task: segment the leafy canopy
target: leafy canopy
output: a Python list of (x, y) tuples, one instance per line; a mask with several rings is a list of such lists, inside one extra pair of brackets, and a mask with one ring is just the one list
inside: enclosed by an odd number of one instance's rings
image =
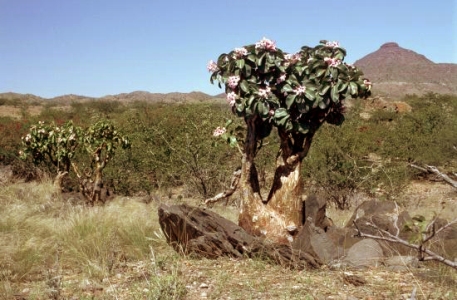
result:
[(224, 84), (228, 102), (237, 116), (247, 118), (254, 116), (260, 116), (264, 127), (269, 127), (263, 137), (269, 136), (272, 125), (283, 129), (287, 132), (306, 134), (313, 125), (310, 120), (326, 121), (333, 124), (340, 124), (344, 121), (343, 114), (344, 110), (343, 99), (350, 97), (366, 97), (370, 94), (371, 84), (357, 67), (344, 62), (346, 51), (336, 42), (321, 41), (319, 45), (313, 47), (303, 46), (299, 52), (293, 54), (287, 53), (276, 47), (276, 43), (264, 37), (261, 41), (220, 55), (217, 62), (209, 61), (207, 68), (212, 74), (210, 79), (211, 83), (218, 81), (219, 88)]
[(71, 120), (59, 126), (54, 123), (49, 124), (41, 121), (30, 127), (29, 132), (22, 139), (22, 143), (23, 149), (20, 153), (20, 157), (25, 160), (30, 156), (35, 164), (50, 162), (56, 167), (57, 171), (69, 171), (71, 164), (76, 158), (78, 149), (82, 147), (96, 162), (102, 160), (106, 162), (115, 154), (115, 150), (120, 146), (125, 149), (130, 147), (130, 143), (129, 139), (118, 132), (112, 123), (104, 120), (100, 120), (86, 129), (80, 127), (73, 124)]

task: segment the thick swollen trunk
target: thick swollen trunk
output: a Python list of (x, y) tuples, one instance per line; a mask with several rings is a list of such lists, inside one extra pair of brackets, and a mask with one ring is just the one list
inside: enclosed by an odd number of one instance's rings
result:
[(245, 163), (241, 173), (240, 185), (242, 201), (239, 219), (239, 225), (251, 234), (258, 236), (263, 236), (268, 240), (277, 243), (287, 243), (293, 241), (294, 237), (302, 225), (303, 203), (301, 198), (300, 169), (300, 163), (297, 163), (292, 171), (285, 173), (277, 170), (274, 181), (273, 188), (269, 201), (262, 201), (260, 194), (252, 188), (249, 178), (249, 174), (255, 173), (255, 166), (249, 163)]
[(239, 218), (239, 225), (251, 234), (264, 237), (268, 240), (277, 243), (288, 243), (293, 241), (303, 223), (303, 213), (302, 188), (300, 172), (301, 161), (306, 155), (311, 144), (312, 134), (305, 136), (295, 136), (295, 140), (284, 132), (280, 132), (281, 146), (276, 162), (276, 169), (273, 183), (267, 199), (262, 199), (260, 192), (254, 160), (257, 142), (255, 120), (251, 120), (247, 122), (248, 128), (244, 154), (242, 161), (242, 171), (240, 180), (241, 200), (241, 208)]
[(101, 201), (101, 191), (103, 187), (102, 173), (103, 167), (104, 169), (104, 164), (98, 163), (95, 172), (95, 176), (93, 188), (91, 195), (91, 200), (92, 204), (96, 203), (100, 201)]

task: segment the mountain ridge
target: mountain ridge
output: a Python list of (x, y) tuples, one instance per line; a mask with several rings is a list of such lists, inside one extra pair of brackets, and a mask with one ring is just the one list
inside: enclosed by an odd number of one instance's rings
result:
[(457, 94), (457, 64), (447, 63), (435, 63), (423, 55), (401, 47), (396, 42), (389, 42), (380, 46), (378, 50), (368, 54), (355, 62), (354, 65), (358, 67), (363, 71), (365, 76), (373, 82), (373, 94), (383, 96), (400, 97), (407, 94), (416, 94), (420, 95), (429, 92), (433, 92), (443, 94)]
[[(428, 92), (457, 95), (457, 64), (449, 63), (435, 63), (423, 55), (409, 49), (401, 48), (397, 42), (386, 42), (378, 50), (374, 51), (355, 61), (354, 65), (358, 67), (363, 71), (365, 76), (373, 82), (373, 96), (380, 96), (396, 98), (409, 94), (416, 94), (420, 95)], [(73, 102), (82, 102), (94, 100), (131, 102), (142, 101), (173, 103), (188, 103), (206, 101), (211, 99), (218, 100), (225, 98), (224, 94), (210, 95), (197, 91), (186, 93), (177, 92), (167, 93), (156, 93), (145, 91), (133, 91), (133, 92), (93, 97), (71, 94), (63, 95), (51, 98), (45, 98), (31, 94), (21, 94), (12, 92), (0, 93), (0, 99), (21, 100), (29, 102), (40, 101), (53, 101), (65, 104)]]

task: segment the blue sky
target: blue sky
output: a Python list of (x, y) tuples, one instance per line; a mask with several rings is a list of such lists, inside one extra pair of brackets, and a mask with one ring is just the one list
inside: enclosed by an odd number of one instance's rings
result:
[(200, 91), (210, 94), (217, 94), (223, 91), (209, 83), (209, 74), (206, 69), (207, 62), (236, 47), (254, 43), (264, 37), (275, 40), (278, 47), (287, 52), (296, 52), (302, 45), (314, 46), (322, 39), (339, 41), (348, 52), (346, 61), (350, 63), (376, 50), (384, 43), (394, 41), (404, 48), (413, 50), (436, 62), (457, 63), (457, 0), (428, 1), (422, 0), (385, 0), (381, 1), (331, 0), (324, 1), (290, 0), (244, 0), (219, 1), (185, 0), (0, 0), (0, 92), (29, 93), (48, 98), (66, 94), (75, 94), (96, 97), (140, 90), (159, 93)]

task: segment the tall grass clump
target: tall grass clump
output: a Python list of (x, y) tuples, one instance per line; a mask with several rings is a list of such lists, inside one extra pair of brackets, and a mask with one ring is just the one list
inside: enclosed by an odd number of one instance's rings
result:
[(147, 204), (127, 198), (118, 198), (103, 207), (88, 207), (68, 202), (60, 194), (55, 191), (50, 179), (44, 182), (18, 183), (0, 187), (0, 294), (11, 295), (20, 292), (18, 286), (26, 282), (42, 282), (49, 272), (53, 274), (64, 274), (69, 272), (80, 275), (81, 279), (93, 280), (99, 282), (129, 262), (146, 261), (150, 258), (152, 248), (160, 256), (170, 251), (161, 232), (157, 218), (157, 208), (154, 203)]

